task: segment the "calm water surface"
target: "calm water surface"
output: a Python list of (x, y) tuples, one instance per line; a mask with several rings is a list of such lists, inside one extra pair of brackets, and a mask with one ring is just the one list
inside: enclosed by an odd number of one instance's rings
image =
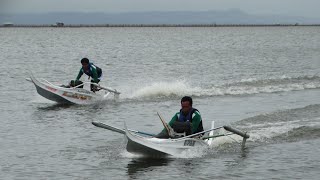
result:
[[(320, 132), (320, 27), (244, 27), (178, 28), (0, 28), (1, 62), (0, 104), (1, 114), (0, 139), (0, 168), (1, 179), (174, 179), (318, 179), (320, 170), (319, 164)], [(168, 122), (179, 107), (180, 98), (185, 95), (191, 95), (194, 100), (194, 107), (200, 110), (203, 118), (205, 129), (210, 127), (211, 121), (215, 120), (216, 126), (229, 125), (248, 132), (252, 136), (248, 140), (246, 149), (242, 151), (239, 145), (240, 139), (225, 138), (217, 142), (213, 148), (164, 159), (149, 159), (128, 153), (125, 149), (126, 140), (123, 135), (95, 127), (90, 123), (94, 120), (120, 127), (126, 122), (128, 128), (157, 133), (163, 128), (156, 114), (158, 110)], [(25, 80), (31, 71), (37, 77), (46, 79), (55, 83), (66, 84), (78, 74), (81, 57), (87, 57), (104, 70), (104, 78), (101, 84), (115, 88), (122, 93), (118, 102), (109, 101), (105, 103), (85, 106), (62, 106), (38, 96), (35, 86)]]

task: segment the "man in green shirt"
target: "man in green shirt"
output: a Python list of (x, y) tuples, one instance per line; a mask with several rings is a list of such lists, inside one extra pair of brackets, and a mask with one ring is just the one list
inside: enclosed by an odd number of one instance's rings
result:
[[(202, 120), (200, 113), (198, 110), (192, 107), (192, 98), (188, 96), (186, 96), (181, 99), (181, 107), (180, 111), (175, 114), (170, 121), (168, 125), (177, 133), (185, 133), (185, 135), (189, 135), (203, 131), (203, 127)], [(170, 138), (166, 129), (164, 129), (155, 137), (160, 138)]]
[[(97, 83), (97, 85), (100, 81), (102, 76), (102, 69), (96, 66), (92, 63), (90, 63), (88, 58), (84, 58), (80, 60), (82, 61), (81, 62), (82, 66), (79, 72), (77, 78), (76, 76), (76, 81), (80, 81), (79, 80), (84, 73), (93, 79), (90, 81), (93, 83)], [(97, 87), (92, 84), (91, 85), (91, 91), (95, 92), (96, 90), (97, 92)]]

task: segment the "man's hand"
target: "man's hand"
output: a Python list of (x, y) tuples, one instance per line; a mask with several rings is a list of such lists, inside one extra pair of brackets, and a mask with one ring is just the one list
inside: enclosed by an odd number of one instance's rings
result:
[(91, 90), (94, 92), (101, 90), (102, 89), (98, 88), (98, 86), (93, 85)]
[(91, 87), (91, 91), (95, 92), (98, 91), (98, 87), (97, 86), (92, 84)]

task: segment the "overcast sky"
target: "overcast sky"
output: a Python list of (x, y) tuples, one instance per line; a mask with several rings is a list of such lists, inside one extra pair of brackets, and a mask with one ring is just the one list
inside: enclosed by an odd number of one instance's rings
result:
[(109, 13), (120, 12), (130, 12), (153, 11), (196, 11), (219, 10), (238, 9), (251, 14), (273, 14), (282, 15), (299, 16), (320, 18), (320, 0), (0, 0), (0, 12), (5, 13), (22, 13), (31, 12), (35, 13), (46, 12), (105, 12)]

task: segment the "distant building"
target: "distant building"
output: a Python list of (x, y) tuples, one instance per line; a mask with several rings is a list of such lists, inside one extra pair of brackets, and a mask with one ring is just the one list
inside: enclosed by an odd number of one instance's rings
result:
[(14, 24), (10, 22), (7, 22), (2, 24), (4, 25), (2, 26), (7, 27), (12, 27)]
[(63, 27), (64, 25), (64, 23), (60, 22), (56, 22), (56, 23), (51, 25), (51, 27)]
[(65, 24), (61, 22), (57, 22), (56, 25), (58, 27), (63, 27), (64, 25)]

